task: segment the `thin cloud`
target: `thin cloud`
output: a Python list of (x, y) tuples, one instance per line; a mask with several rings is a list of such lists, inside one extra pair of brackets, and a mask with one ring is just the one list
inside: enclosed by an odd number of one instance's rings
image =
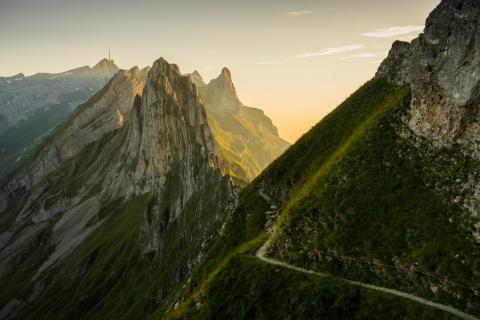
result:
[(359, 49), (364, 48), (364, 45), (354, 44), (356, 45), (349, 45), (337, 47), (328, 48), (324, 49), (314, 52), (309, 52), (301, 54), (296, 55), (296, 58), (306, 58), (318, 56), (324, 56), (336, 54), (346, 52), (354, 51)]
[(370, 61), (367, 63), (372, 64), (379, 64), (383, 62), (383, 60), (377, 60), (375, 61)]
[(298, 11), (291, 11), (286, 14), (287, 16), (292, 17), (297, 17), (312, 14), (312, 11), (306, 10), (300, 10)]
[(423, 25), (409, 25), (405, 26), (401, 26), (385, 28), (380, 28), (370, 32), (362, 33), (361, 35), (366, 37), (383, 38), (389, 38), (397, 36), (405, 35), (413, 33), (418, 33), (422, 31), (423, 31), (424, 27)]
[(356, 54), (351, 55), (343, 57), (340, 59), (345, 60), (358, 58), (362, 59), (363, 58), (373, 58), (387, 56), (388, 52), (386, 51), (382, 51), (384, 52), (372, 52)]
[(258, 62), (257, 65), (280, 65), (285, 64), (288, 62), (286, 61), (264, 61), (262, 62)]

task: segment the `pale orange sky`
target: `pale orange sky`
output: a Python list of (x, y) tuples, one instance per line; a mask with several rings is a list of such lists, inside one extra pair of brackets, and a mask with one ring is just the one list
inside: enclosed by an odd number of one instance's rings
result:
[(20, 72), (27, 74), (38, 72), (58, 72), (84, 65), (92, 65), (105, 56), (110, 44), (115, 62), (122, 68), (149, 65), (160, 56), (177, 65), (186, 73), (197, 69), (207, 81), (216, 76), (225, 65), (230, 69), (240, 98), (244, 104), (264, 110), (278, 128), (281, 136), (292, 143), (373, 75), (394, 39), (409, 39), (418, 34), (429, 12), (438, 4), (440, 0), (260, 0), (179, 0), (175, 1), (157, 0), (82, 0), (0, 0), (0, 75), (10, 75)]

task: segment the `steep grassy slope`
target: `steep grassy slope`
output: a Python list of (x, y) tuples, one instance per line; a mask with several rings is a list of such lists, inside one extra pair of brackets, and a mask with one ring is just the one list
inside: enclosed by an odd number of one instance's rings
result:
[(479, 221), (463, 207), (455, 202), (454, 180), (467, 181), (470, 174), (476, 174), (480, 164), (456, 149), (432, 151), (425, 142), (400, 136), (405, 128), (400, 120), (409, 105), (408, 101), (381, 116), (376, 125), (366, 123), (358, 130), (308, 179), (304, 181), (288, 203), (275, 237), (270, 253), (279, 259), (315, 270), (327, 271), (343, 277), (402, 289), (476, 313), (480, 312), (477, 292), (480, 281), (480, 247), (474, 236), (474, 225)]
[(202, 302), (196, 305), (192, 304), (172, 315), (171, 319), (325, 319), (384, 319), (387, 314), (394, 319), (454, 319), (454, 317), (422, 305), (348, 284), (341, 280), (333, 278), (323, 278), (313, 275), (308, 275), (294, 271), (266, 264), (251, 256), (241, 255), (231, 259), (225, 267), (215, 278), (204, 293)]
[[(433, 311), (410, 302), (400, 301), (387, 295), (362, 290), (331, 279), (316, 279), (314, 283), (292, 292), (305, 276), (292, 274), (287, 270), (271, 273), (275, 268), (244, 255), (252, 254), (266, 238), (264, 231), (268, 218), (264, 213), (272, 209), (259, 193), (264, 193), (281, 208), (277, 223), (276, 240), (271, 251), (275, 257), (296, 264), (350, 279), (357, 279), (395, 286), (432, 298), (423, 288), (424, 282), (410, 279), (412, 274), (387, 272), (390, 268), (377, 267), (381, 264), (387, 265), (381, 257), (403, 256), (404, 252), (415, 258), (418, 264), (426, 263), (443, 244), (446, 251), (464, 254), (469, 250), (473, 256), (477, 249), (472, 241), (467, 241), (458, 224), (444, 223), (446, 214), (442, 210), (460, 215), (460, 210), (451, 205), (418, 176), (418, 171), (385, 170), (384, 166), (395, 167), (388, 155), (402, 149), (405, 153), (399, 162), (404, 165), (405, 159), (421, 167), (422, 163), (404, 148), (398, 149), (402, 139), (390, 126), (397, 122), (409, 103), (409, 91), (407, 87), (395, 87), (381, 80), (371, 80), (304, 136), (242, 192), (239, 206), (225, 228), (224, 236), (214, 244), (204, 261), (177, 299), (184, 303), (170, 313), (172, 318), (199, 319), (206, 318), (216, 312), (219, 319), (242, 315), (288, 319), (290, 313), (308, 318), (321, 317), (323, 311), (339, 318), (385, 317), (395, 315), (399, 318), (437, 318)], [(474, 267), (461, 267), (440, 254), (435, 262), (463, 270), (457, 274), (465, 281), (473, 283)], [(337, 259), (331, 254), (322, 256), (319, 251), (343, 254), (337, 250), (341, 244), (346, 259)], [(368, 257), (372, 263), (353, 265), (351, 258)], [(346, 310), (338, 310), (334, 301), (344, 301)], [(366, 276), (375, 265), (375, 271), (382, 270), (374, 277)], [(445, 299), (437, 294), (434, 299), (456, 303), (455, 299)], [(469, 300), (462, 296), (464, 303), (456, 304), (464, 308)], [(260, 293), (269, 295), (271, 303), (265, 300)], [(411, 248), (406, 243), (422, 244)], [(332, 190), (329, 194), (321, 193), (325, 189)], [(350, 296), (352, 290), (358, 293), (355, 297)], [(306, 298), (296, 300), (296, 294)], [(318, 193), (326, 196), (315, 198)], [(282, 308), (291, 305), (288, 311)], [(232, 303), (226, 304), (224, 298)], [(440, 239), (439, 230), (444, 238)]]

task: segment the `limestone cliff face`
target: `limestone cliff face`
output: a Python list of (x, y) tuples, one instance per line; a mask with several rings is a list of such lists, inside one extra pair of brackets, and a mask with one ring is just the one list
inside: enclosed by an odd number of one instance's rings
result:
[[(2, 179), (0, 193), (0, 222), (11, 219), (7, 232), (0, 234), (0, 249), (15, 241), (14, 234), (34, 228), (39, 231), (44, 230), (51, 221), (61, 216), (69, 216), (73, 218), (79, 214), (78, 207), (92, 217), (100, 210), (98, 190), (96, 196), (85, 203), (86, 195), (97, 182), (102, 180), (103, 170), (108, 163), (89, 172), (82, 171), (79, 167), (81, 163), (87, 161), (83, 153), (109, 136), (113, 136), (128, 120), (135, 96), (143, 91), (144, 76), (137, 68), (119, 71), (105, 87), (83, 105), (79, 106), (71, 116), (57, 127), (43, 140), (22, 156), (15, 170)], [(97, 149), (90, 153), (94, 157), (101, 155), (101, 150)], [(67, 190), (66, 185), (78, 181)], [(56, 239), (68, 238), (57, 234)], [(89, 177), (83, 181), (79, 177)], [(23, 241), (29, 241), (29, 236)], [(78, 212), (70, 215), (69, 212)], [(0, 276), (2, 271), (0, 265)]]
[(224, 68), (218, 77), (205, 84), (199, 73), (195, 71), (191, 76), (192, 80), (196, 85), (206, 109), (209, 122), (222, 156), (226, 161), (229, 170), (231, 174), (245, 181), (251, 181), (275, 159), (283, 153), (288, 147), (289, 143), (279, 137), (277, 129), (262, 110), (245, 106), (241, 102), (238, 97), (232, 79), (230, 70)]
[[(424, 32), (410, 44), (396, 41), (393, 45), (388, 56), (377, 70), (376, 78), (383, 79), (394, 85), (410, 84), (411, 92), (411, 103), (402, 118), (402, 123), (397, 123), (398, 132), (407, 142), (415, 145), (421, 150), (421, 154), (431, 162), (425, 169), (433, 172), (444, 180), (443, 186), (437, 186), (437, 192), (447, 195), (448, 201), (461, 207), (477, 220), (480, 204), (480, 175), (474, 164), (468, 170), (460, 164), (478, 161), (480, 157), (480, 29), (480, 2), (473, 0), (443, 0), (428, 18)], [(440, 159), (432, 160), (432, 155), (443, 151), (451, 156), (442, 166), (435, 163)], [(480, 240), (480, 222), (472, 222), (473, 227), (471, 233)]]
[[(101, 227), (114, 221), (118, 212), (129, 211), (125, 219), (139, 221), (127, 229), (136, 236), (128, 244), (135, 261), (127, 261), (124, 256), (119, 263), (127, 271), (129, 263), (144, 263), (143, 255), (147, 254), (163, 272), (156, 271), (158, 299), (163, 297), (188, 275), (201, 258), (205, 243), (217, 235), (224, 220), (235, 204), (238, 193), (222, 165), (201, 99), (189, 76), (182, 75), (177, 66), (159, 58), (149, 70), (134, 69), (119, 72), (108, 85), (77, 110), (21, 161), (18, 168), (1, 184), (0, 195), (0, 278), (15, 275), (14, 268), (24, 262), (16, 258), (24, 252), (34, 252), (38, 258), (25, 277), (26, 282), (18, 284), (19, 288), (28, 288), (29, 281), (54, 276), (51, 272), (59, 267), (91, 237), (101, 238), (108, 244), (111, 230), (99, 232)], [(107, 250), (100, 242), (97, 249), (83, 248), (96, 257), (97, 250)]]
[(411, 81), (412, 93), (411, 118), (409, 124), (413, 131), (434, 141), (437, 145), (446, 146), (458, 143), (479, 156), (480, 146), (479, 142), (480, 136), (479, 116), (480, 98), (480, 2), (476, 0), (451, 0), (442, 2), (431, 14), (427, 20), (425, 30), (413, 43), (413, 51), (411, 67)]
[(110, 197), (118, 197), (129, 198), (133, 196), (151, 192), (161, 198), (167, 192), (173, 192), (167, 188), (168, 180), (174, 178), (177, 184), (175, 201), (169, 205), (169, 215), (172, 220), (178, 217), (189, 199), (206, 185), (209, 179), (220, 179), (224, 174), (216, 145), (209, 126), (205, 110), (190, 78), (181, 74), (177, 66), (168, 64), (164, 59), (157, 60), (149, 72), (141, 98), (137, 97), (131, 113), (124, 142), (118, 153), (117, 167), (111, 167), (111, 172), (107, 173), (104, 186)]

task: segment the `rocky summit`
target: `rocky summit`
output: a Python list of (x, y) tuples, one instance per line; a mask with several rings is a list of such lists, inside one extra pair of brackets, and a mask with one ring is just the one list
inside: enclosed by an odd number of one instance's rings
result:
[(277, 129), (269, 118), (259, 109), (244, 106), (237, 95), (229, 68), (223, 68), (220, 75), (206, 84), (198, 72), (191, 73), (192, 80), (196, 85), (206, 109), (210, 125), (221, 154), (226, 161), (230, 174), (235, 177), (247, 182), (252, 180), (275, 159), (287, 149), (289, 144), (279, 136)]
[(480, 153), (479, 145), (480, 128), (478, 124), (478, 113), (480, 102), (480, 33), (478, 32), (480, 24), (480, 3), (475, 0), (451, 0), (442, 2), (431, 14), (427, 19), (424, 33), (412, 43), (412, 63), (411, 67), (412, 93), (412, 114), (409, 126), (418, 134), (429, 138), (440, 146), (451, 145), (457, 143), (462, 145), (479, 157)]

